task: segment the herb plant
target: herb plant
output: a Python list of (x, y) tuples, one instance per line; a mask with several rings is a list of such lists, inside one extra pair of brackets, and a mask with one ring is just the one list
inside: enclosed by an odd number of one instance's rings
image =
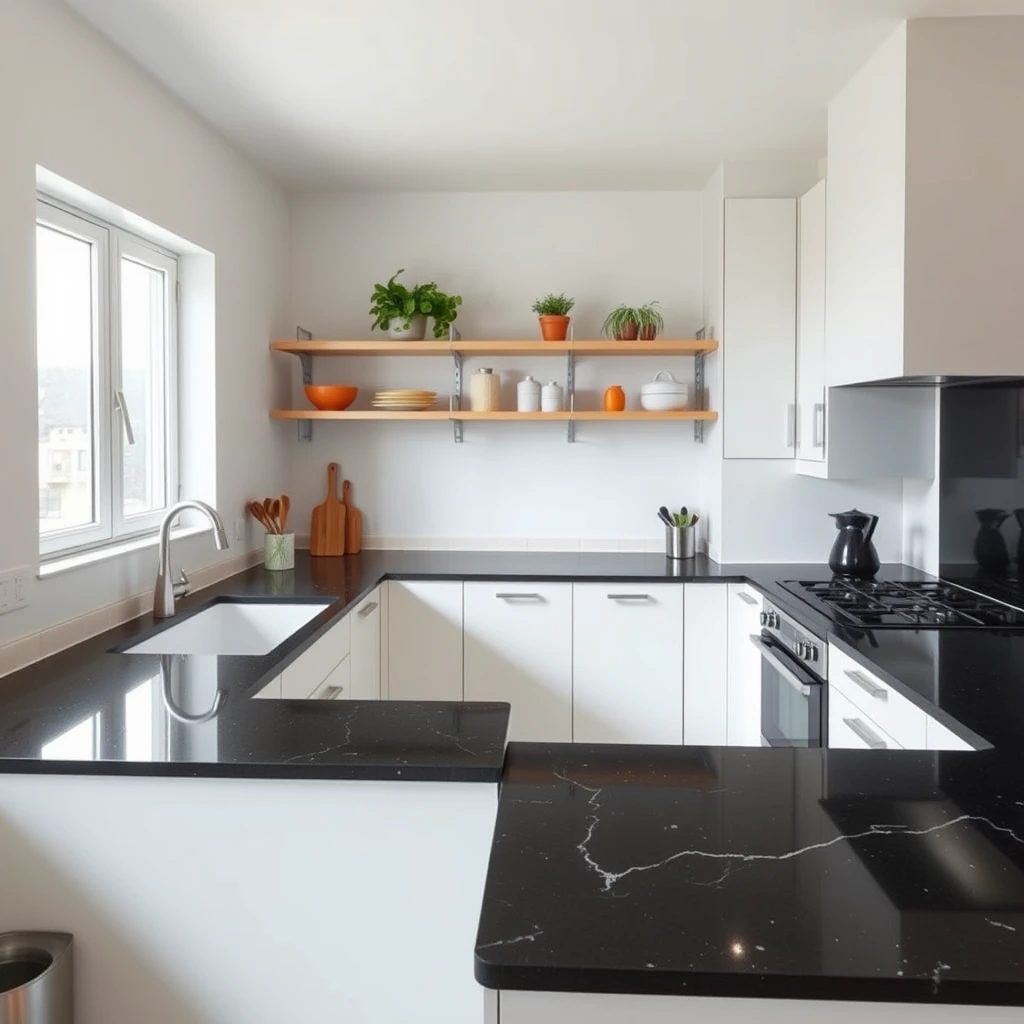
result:
[(649, 333), (652, 337), (664, 329), (664, 320), (659, 311), (654, 308), (659, 304), (655, 300), (633, 310), (634, 315), (642, 336)]
[(396, 280), (405, 271), (401, 268), (384, 284), (376, 284), (371, 295), (371, 306), (369, 313), (373, 318), (372, 328), (385, 330), (395, 321), (395, 325), (407, 330), (411, 320), (416, 315), (430, 316), (433, 320), (433, 333), (436, 338), (446, 337), (463, 301), (462, 297), (441, 292), (434, 281), (410, 287)]
[(540, 316), (567, 316), (575, 304), (575, 300), (563, 294), (549, 294), (533, 303), (533, 311)]
[(635, 335), (635, 331), (641, 326), (637, 310), (631, 307), (620, 305), (608, 313), (603, 325), (603, 332), (606, 336), (619, 337), (630, 334)]

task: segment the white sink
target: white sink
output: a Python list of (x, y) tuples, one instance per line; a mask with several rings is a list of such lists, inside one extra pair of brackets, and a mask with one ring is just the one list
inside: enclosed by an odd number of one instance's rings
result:
[(181, 655), (266, 655), (323, 611), (331, 603), (254, 602), (219, 601), (137, 644), (122, 649), (122, 653), (135, 653)]

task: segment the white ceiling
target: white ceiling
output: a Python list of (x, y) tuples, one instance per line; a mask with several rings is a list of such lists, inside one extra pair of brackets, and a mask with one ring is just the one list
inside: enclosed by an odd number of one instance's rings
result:
[(655, 189), (699, 186), (721, 159), (797, 158), (825, 153), (826, 104), (902, 18), (934, 15), (1024, 13), (1024, 0), (66, 0), (79, 12), (240, 147), (292, 188), (425, 189)]

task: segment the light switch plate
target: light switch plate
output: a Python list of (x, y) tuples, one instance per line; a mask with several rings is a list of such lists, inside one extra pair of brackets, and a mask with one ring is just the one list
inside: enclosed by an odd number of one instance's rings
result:
[(31, 595), (31, 588), (34, 581), (34, 574), (31, 567), (22, 567), (0, 572), (0, 615), (25, 607), (29, 604)]

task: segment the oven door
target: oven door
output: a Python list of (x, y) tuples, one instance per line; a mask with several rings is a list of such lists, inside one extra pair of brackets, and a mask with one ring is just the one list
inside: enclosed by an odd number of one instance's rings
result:
[(821, 747), (823, 743), (824, 687), (821, 680), (797, 659), (769, 633), (751, 635), (751, 641), (761, 653), (761, 730), (763, 744), (774, 747)]

